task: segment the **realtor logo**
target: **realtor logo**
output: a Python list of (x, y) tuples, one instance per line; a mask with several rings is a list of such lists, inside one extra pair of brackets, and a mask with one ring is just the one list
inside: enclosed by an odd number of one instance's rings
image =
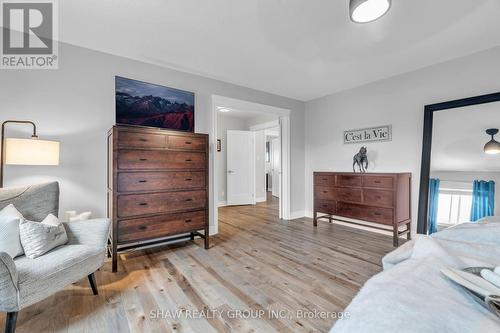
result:
[(57, 20), (57, 8), (55, 0), (22, 1), (16, 0), (0, 0), (2, 35), (0, 68), (5, 69), (58, 69)]

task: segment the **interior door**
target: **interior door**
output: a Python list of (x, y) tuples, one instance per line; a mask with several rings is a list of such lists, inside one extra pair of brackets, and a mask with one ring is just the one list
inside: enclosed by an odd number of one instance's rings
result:
[(281, 180), (280, 173), (281, 175), (280, 152), (280, 139), (278, 138), (273, 139), (271, 144), (272, 148), (272, 195), (276, 197), (280, 197), (280, 192), (281, 186), (280, 182)]
[(250, 131), (228, 130), (227, 135), (227, 205), (236, 205), (255, 204), (255, 145), (254, 132)]

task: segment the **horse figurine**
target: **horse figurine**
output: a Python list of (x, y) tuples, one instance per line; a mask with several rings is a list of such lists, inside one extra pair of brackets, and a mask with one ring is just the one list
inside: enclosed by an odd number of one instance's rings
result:
[(353, 172), (356, 172), (355, 167), (357, 163), (357, 165), (360, 173), (365, 173), (368, 168), (367, 148), (365, 147), (361, 147), (360, 151), (353, 157)]

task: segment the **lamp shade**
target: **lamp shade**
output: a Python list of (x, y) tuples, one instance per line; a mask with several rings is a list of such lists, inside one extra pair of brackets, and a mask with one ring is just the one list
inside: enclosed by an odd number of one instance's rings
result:
[(54, 141), (40, 140), (36, 138), (29, 139), (7, 138), (5, 142), (5, 164), (12, 165), (59, 165), (59, 142)]
[(484, 147), (484, 152), (487, 154), (500, 154), (500, 143), (493, 139), (487, 143), (486, 144)]
[(500, 131), (496, 128), (491, 128), (486, 130), (486, 134), (490, 135), (491, 136), (491, 140), (485, 144), (484, 148), (484, 152), (487, 154), (500, 154), (500, 143), (494, 139), (494, 136)]

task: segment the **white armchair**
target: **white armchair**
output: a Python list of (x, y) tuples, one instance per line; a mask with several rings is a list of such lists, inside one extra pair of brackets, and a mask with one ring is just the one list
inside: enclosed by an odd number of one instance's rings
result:
[[(92, 220), (64, 223), (68, 237), (68, 243), (53, 250), (35, 259), (30, 259), (24, 256), (20, 256), (13, 259), (6, 252), (0, 252), (0, 311), (7, 312), (7, 317), (5, 333), (14, 333), (18, 311), (51, 295), (71, 284), (87, 276), (94, 294), (97, 295), (98, 291), (94, 276), (94, 272), (102, 266), (106, 253), (107, 240), (110, 224), (109, 219), (94, 219)], [(0, 209), (14, 201), (5, 199), (5, 193), (10, 189), (0, 189)], [(44, 185), (36, 189), (43, 193)], [(20, 200), (17, 195), (15, 200)], [(37, 205), (39, 211), (41, 206)]]

